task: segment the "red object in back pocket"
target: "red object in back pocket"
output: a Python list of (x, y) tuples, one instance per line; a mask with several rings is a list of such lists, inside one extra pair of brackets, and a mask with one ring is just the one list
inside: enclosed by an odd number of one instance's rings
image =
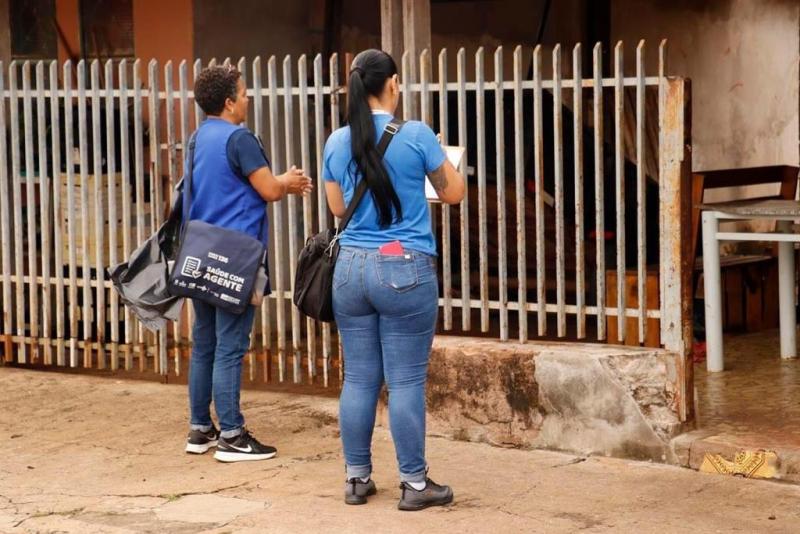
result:
[(404, 254), (404, 250), (402, 245), (399, 241), (395, 240), (380, 247), (379, 251), (382, 255), (393, 256), (399, 256)]

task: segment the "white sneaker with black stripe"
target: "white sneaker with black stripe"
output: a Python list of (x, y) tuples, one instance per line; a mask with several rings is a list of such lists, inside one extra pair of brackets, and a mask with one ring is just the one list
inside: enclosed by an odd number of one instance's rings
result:
[(206, 432), (198, 430), (190, 430), (187, 439), (185, 450), (187, 453), (196, 454), (202, 454), (206, 452), (211, 448), (217, 446), (219, 437), (219, 430), (212, 426), (211, 429)]
[(277, 449), (271, 446), (262, 444), (255, 438), (251, 435), (247, 429), (243, 429), (242, 433), (232, 438), (219, 438), (216, 451), (214, 455), (215, 459), (222, 462), (231, 462), (265, 460), (275, 457), (277, 453)]

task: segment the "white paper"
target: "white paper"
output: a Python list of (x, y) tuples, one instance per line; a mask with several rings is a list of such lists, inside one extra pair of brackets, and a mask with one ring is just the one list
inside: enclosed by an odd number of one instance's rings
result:
[[(459, 146), (443, 146), (447, 159), (451, 162), (454, 167), (458, 168), (466, 148)], [(426, 199), (431, 202), (441, 202), (427, 175), (425, 176), (425, 191)]]

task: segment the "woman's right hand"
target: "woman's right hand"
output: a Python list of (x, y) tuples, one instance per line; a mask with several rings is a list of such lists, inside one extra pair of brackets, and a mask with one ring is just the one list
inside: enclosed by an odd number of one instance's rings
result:
[(313, 190), (313, 184), (311, 178), (305, 175), (303, 169), (297, 169), (296, 166), (292, 166), (289, 171), (276, 177), (284, 186), (286, 194), (292, 194), (305, 196)]

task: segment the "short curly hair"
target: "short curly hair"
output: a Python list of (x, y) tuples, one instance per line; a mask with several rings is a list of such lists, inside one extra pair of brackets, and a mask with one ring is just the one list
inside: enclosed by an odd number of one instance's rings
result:
[(238, 81), (241, 77), (241, 72), (233, 66), (214, 66), (205, 68), (200, 72), (195, 82), (194, 93), (196, 102), (206, 115), (219, 115), (224, 109), (226, 99), (237, 100), (237, 87)]

